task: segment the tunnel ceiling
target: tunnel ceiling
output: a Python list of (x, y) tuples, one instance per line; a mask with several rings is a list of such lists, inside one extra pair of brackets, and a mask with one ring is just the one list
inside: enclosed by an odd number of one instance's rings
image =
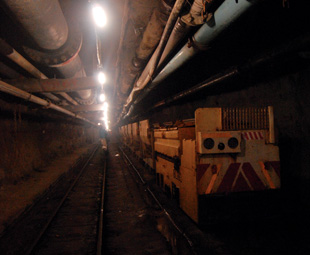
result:
[[(1, 2), (0, 14), (1, 18), (0, 33), (1, 38), (0, 61), (0, 77), (3, 82), (41, 98), (76, 115), (93, 123), (102, 122), (104, 105), (98, 98), (102, 88), (96, 78), (99, 68), (105, 72), (108, 81), (102, 86), (109, 106), (109, 118), (113, 124), (125, 119), (128, 121), (141, 113), (145, 115), (147, 110), (159, 101), (189, 88), (232, 67), (240, 66), (269, 52), (270, 54), (289, 45), (289, 49), (304, 42), (297, 51), (307, 52), (308, 48), (309, 29), (305, 25), (309, 22), (305, 1), (274, 0), (242, 1), (225, 0), (241, 8), (249, 3), (253, 6), (233, 20), (228, 18), (234, 14), (231, 9), (219, 12), (225, 1), (221, 0), (174, 1), (170, 0), (117, 0), (93, 1), (79, 0), (27, 1), (5, 0)], [(194, 56), (170, 73), (148, 92), (144, 93), (146, 88), (155, 83), (157, 78), (183, 46), (195, 51)], [(107, 25), (102, 28), (95, 28), (91, 12), (92, 4), (101, 4), (107, 13)], [(219, 34), (203, 46), (193, 39), (204, 25)], [(24, 60), (28, 60), (33, 67), (30, 72), (24, 65)], [(221, 30), (219, 17), (222, 16), (225, 29)], [(18, 60), (12, 52), (21, 54)], [(159, 58), (155, 58), (158, 50)], [(271, 66), (266, 64), (265, 70)], [(12, 100), (9, 95), (6, 100)], [(152, 64), (155, 68), (152, 73)], [(143, 90), (139, 88), (145, 86)]]

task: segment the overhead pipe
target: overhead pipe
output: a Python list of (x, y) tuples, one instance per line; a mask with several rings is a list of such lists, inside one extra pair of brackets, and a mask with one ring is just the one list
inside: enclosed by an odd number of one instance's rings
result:
[(64, 45), (67, 40), (68, 36), (68, 27), (60, 6), (58, 0), (41, 0), (37, 1), (31, 0), (24, 1), (10, 0), (2, 0), (9, 8), (15, 17), (35, 41), (37, 45), (44, 49), (51, 50), (55, 50), (59, 48)]
[(96, 126), (96, 124), (81, 116), (63, 108), (48, 101), (24, 91), (2, 81), (0, 81), (0, 91), (14, 96), (25, 100), (45, 107), (48, 109), (52, 109), (70, 116), (81, 120), (89, 123), (95, 126)]
[(174, 0), (160, 0), (160, 7), (155, 9), (145, 30), (143, 36), (142, 40), (140, 44), (136, 50), (136, 55), (134, 59), (133, 58), (133, 63), (135, 67), (139, 68), (143, 67), (144, 64), (152, 53), (159, 42), (163, 33), (165, 25), (169, 18)]
[[(166, 78), (177, 70), (196, 55), (200, 51), (205, 48), (227, 28), (227, 27), (244, 13), (251, 8), (251, 7), (260, 0), (239, 0), (238, 3), (230, 0), (226, 0), (214, 13), (215, 24), (212, 26), (206, 23), (195, 33), (191, 40), (191, 45), (186, 44), (175, 56), (163, 69), (148, 86), (141, 88), (141, 92), (134, 101), (133, 98), (127, 105), (127, 110), (132, 104), (136, 105), (149, 94), (149, 92), (157, 86), (166, 79)], [(123, 113), (128, 112), (125, 108)]]
[(137, 75), (144, 66), (146, 62), (154, 51), (160, 40), (166, 23), (169, 17), (173, 4), (175, 0), (160, 0), (159, 8), (155, 8), (152, 14), (147, 26), (145, 30), (141, 41), (136, 51), (135, 56), (125, 69), (128, 69), (127, 74), (121, 83), (120, 90), (122, 95), (127, 95), (128, 92)]
[(15, 71), (15, 70), (1, 62), (0, 63), (0, 74), (6, 76), (8, 78), (17, 79), (21, 77), (23, 76), (19, 73)]
[(94, 89), (98, 88), (99, 84), (97, 77), (85, 77), (81, 78), (57, 79), (39, 79), (27, 78), (17, 79), (3, 80), (6, 82), (22, 90), (32, 93), (36, 93), (49, 92), (53, 93), (66, 92), (71, 92), (79, 90)]
[[(292, 63), (295, 59), (301, 60), (308, 57), (303, 55), (302, 53), (308, 50), (310, 43), (310, 34), (297, 38), (292, 42), (291, 41), (280, 46), (272, 50), (254, 58), (241, 65), (228, 68), (226, 71), (219, 73), (196, 85), (188, 89), (182, 91), (172, 96), (160, 101), (156, 103), (145, 111), (145, 113), (156, 109), (160, 107), (166, 106), (176, 101), (199, 92), (200, 91), (209, 87), (215, 86), (227, 81), (234, 77), (242, 75), (250, 72), (254, 73), (262, 67), (269, 70), (269, 69), (265, 67), (269, 64), (275, 65), (274, 64)], [(127, 118), (131, 115), (133, 111), (133, 107), (132, 106), (125, 117)], [(305, 61), (305, 63), (309, 64), (309, 61)]]
[(158, 64), (158, 67), (160, 67), (169, 55), (182, 40), (189, 32), (192, 27), (203, 25), (206, 20), (211, 19), (213, 15), (208, 12), (212, 9), (213, 3), (217, 0), (209, 0), (205, 1), (199, 0), (194, 0), (194, 1), (188, 14), (184, 15), (180, 18), (178, 20), (173, 30)]
[[(155, 70), (157, 70), (166, 59), (171, 52), (177, 45), (186, 35), (190, 30), (191, 26), (202, 25), (205, 19), (204, 15), (204, 11), (207, 11), (207, 7), (211, 5), (215, 0), (209, 0), (208, 6), (201, 0), (195, 0), (192, 5), (189, 13), (185, 15), (178, 19), (173, 28), (172, 32), (170, 31), (168, 35), (171, 35), (166, 39), (168, 39), (162, 47), (158, 46), (133, 88), (130, 94), (127, 99), (126, 108), (135, 96), (135, 94), (143, 88), (150, 82), (154, 75), (156, 75)], [(174, 11), (170, 14), (172, 15)], [(166, 26), (168, 26), (168, 21)], [(163, 34), (162, 40), (164, 36)]]
[(146, 84), (150, 82), (153, 77), (154, 74), (161, 57), (169, 38), (177, 20), (181, 10), (185, 2), (185, 0), (177, 0), (174, 5), (167, 22), (161, 37), (158, 45), (155, 51), (147, 65), (147, 66), (135, 85), (129, 96), (129, 98), (131, 98), (136, 90), (139, 90), (140, 85), (142, 88)]
[[(55, 68), (66, 78), (76, 77), (74, 78), (85, 77), (85, 72), (78, 54), (80, 50), (82, 42), (82, 37), (78, 29), (73, 26), (69, 29), (58, 0), (29, 0), (25, 1), (9, 0), (3, 0), (16, 18), (37, 44), (37, 49), (25, 48), (25, 52), (34, 60), (39, 63)], [(93, 93), (88, 90), (84, 91), (78, 91), (80, 98), (79, 103), (93, 103), (94, 99)]]
[[(0, 37), (0, 53), (2, 54), (11, 60), (15, 63), (34, 76), (34, 77), (44, 79), (44, 75), (37, 69), (27, 60), (14, 49), (3, 40)], [(56, 102), (60, 102), (59, 98), (50, 93), (42, 93), (44, 96)]]
[[(48, 79), (48, 77), (41, 72), (13, 48), (3, 40), (0, 37), (0, 53), (4, 55), (35, 77), (39, 79)], [(74, 105), (75, 105), (79, 104), (67, 94), (63, 92), (61, 92), (57, 93), (66, 99), (66, 100)], [(59, 98), (50, 93), (48, 93), (42, 92), (42, 95), (56, 102), (60, 102)]]

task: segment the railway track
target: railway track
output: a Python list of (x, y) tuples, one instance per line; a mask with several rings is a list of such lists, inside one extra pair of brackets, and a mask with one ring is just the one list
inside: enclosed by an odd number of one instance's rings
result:
[(127, 147), (119, 147), (119, 150), (124, 160), (131, 169), (135, 178), (143, 187), (143, 188), (147, 193), (150, 198), (161, 213), (161, 217), (158, 218), (157, 228), (169, 243), (171, 250), (170, 250), (172, 254), (194, 254), (198, 255), (203, 254), (219, 254), (217, 255), (226, 254), (224, 255), (230, 254), (225, 245), (216, 238), (214, 236), (203, 233), (179, 208), (176, 204), (169, 199), (158, 187), (155, 182), (155, 176), (141, 164), (139, 159)]
[(97, 145), (88, 156), (83, 158), (68, 174), (64, 176), (40, 199), (30, 208), (0, 240), (0, 246), (1, 254), (101, 254), (102, 238), (103, 207), (104, 188), (106, 164), (102, 160), (102, 152), (98, 150)]

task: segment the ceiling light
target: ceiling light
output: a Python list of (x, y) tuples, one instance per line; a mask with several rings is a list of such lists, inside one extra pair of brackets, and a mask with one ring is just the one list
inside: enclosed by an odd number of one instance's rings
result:
[(100, 102), (104, 102), (105, 100), (105, 94), (101, 93), (99, 96), (99, 100)]
[(107, 112), (108, 108), (108, 103), (106, 101), (103, 106), (104, 112)]
[(104, 73), (100, 71), (98, 74), (98, 80), (100, 84), (104, 84), (106, 81), (106, 77)]
[(104, 10), (103, 9), (100, 5), (94, 5), (92, 9), (93, 16), (95, 23), (98, 27), (104, 27), (106, 25), (107, 21), (107, 17)]

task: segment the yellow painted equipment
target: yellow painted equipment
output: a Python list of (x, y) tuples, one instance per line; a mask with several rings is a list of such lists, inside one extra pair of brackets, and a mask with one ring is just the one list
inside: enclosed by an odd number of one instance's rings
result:
[(158, 184), (169, 194), (178, 201), (181, 208), (196, 222), (200, 222), (205, 214), (201, 203), (205, 198), (216, 195), (226, 195), (234, 193), (280, 189), (280, 166), (278, 146), (274, 145), (275, 141), (272, 106), (261, 108), (205, 108), (197, 109), (195, 113), (195, 132), (190, 136), (181, 136), (182, 130), (187, 130), (191, 128), (176, 128), (154, 130), (155, 144), (155, 149), (157, 153), (156, 170)]
[(144, 120), (139, 122), (139, 134), (141, 142), (141, 157), (145, 164), (149, 166), (151, 169), (155, 169), (154, 151), (153, 147), (154, 145), (153, 141), (154, 139), (152, 130), (149, 123), (149, 120)]
[(131, 124), (132, 134), (132, 143), (131, 148), (134, 153), (139, 157), (141, 156), (141, 142), (139, 132), (139, 122), (136, 122)]
[[(152, 130), (149, 121), (145, 120), (122, 127), (121, 134), (129, 147), (152, 168), (156, 168), (156, 182), (171, 198), (175, 199), (184, 212), (197, 223), (201, 224), (215, 211), (216, 217), (224, 213), (232, 211), (239, 206), (245, 209), (257, 206), (268, 211), (267, 200), (274, 201), (271, 199), (273, 192), (281, 187), (280, 176), (280, 167), (279, 150), (275, 138), (273, 108), (269, 106), (256, 108), (200, 108), (195, 111), (195, 119), (182, 121), (162, 127), (154, 124)], [(251, 197), (259, 195), (257, 202)], [(139, 149), (132, 144), (139, 144)]]

